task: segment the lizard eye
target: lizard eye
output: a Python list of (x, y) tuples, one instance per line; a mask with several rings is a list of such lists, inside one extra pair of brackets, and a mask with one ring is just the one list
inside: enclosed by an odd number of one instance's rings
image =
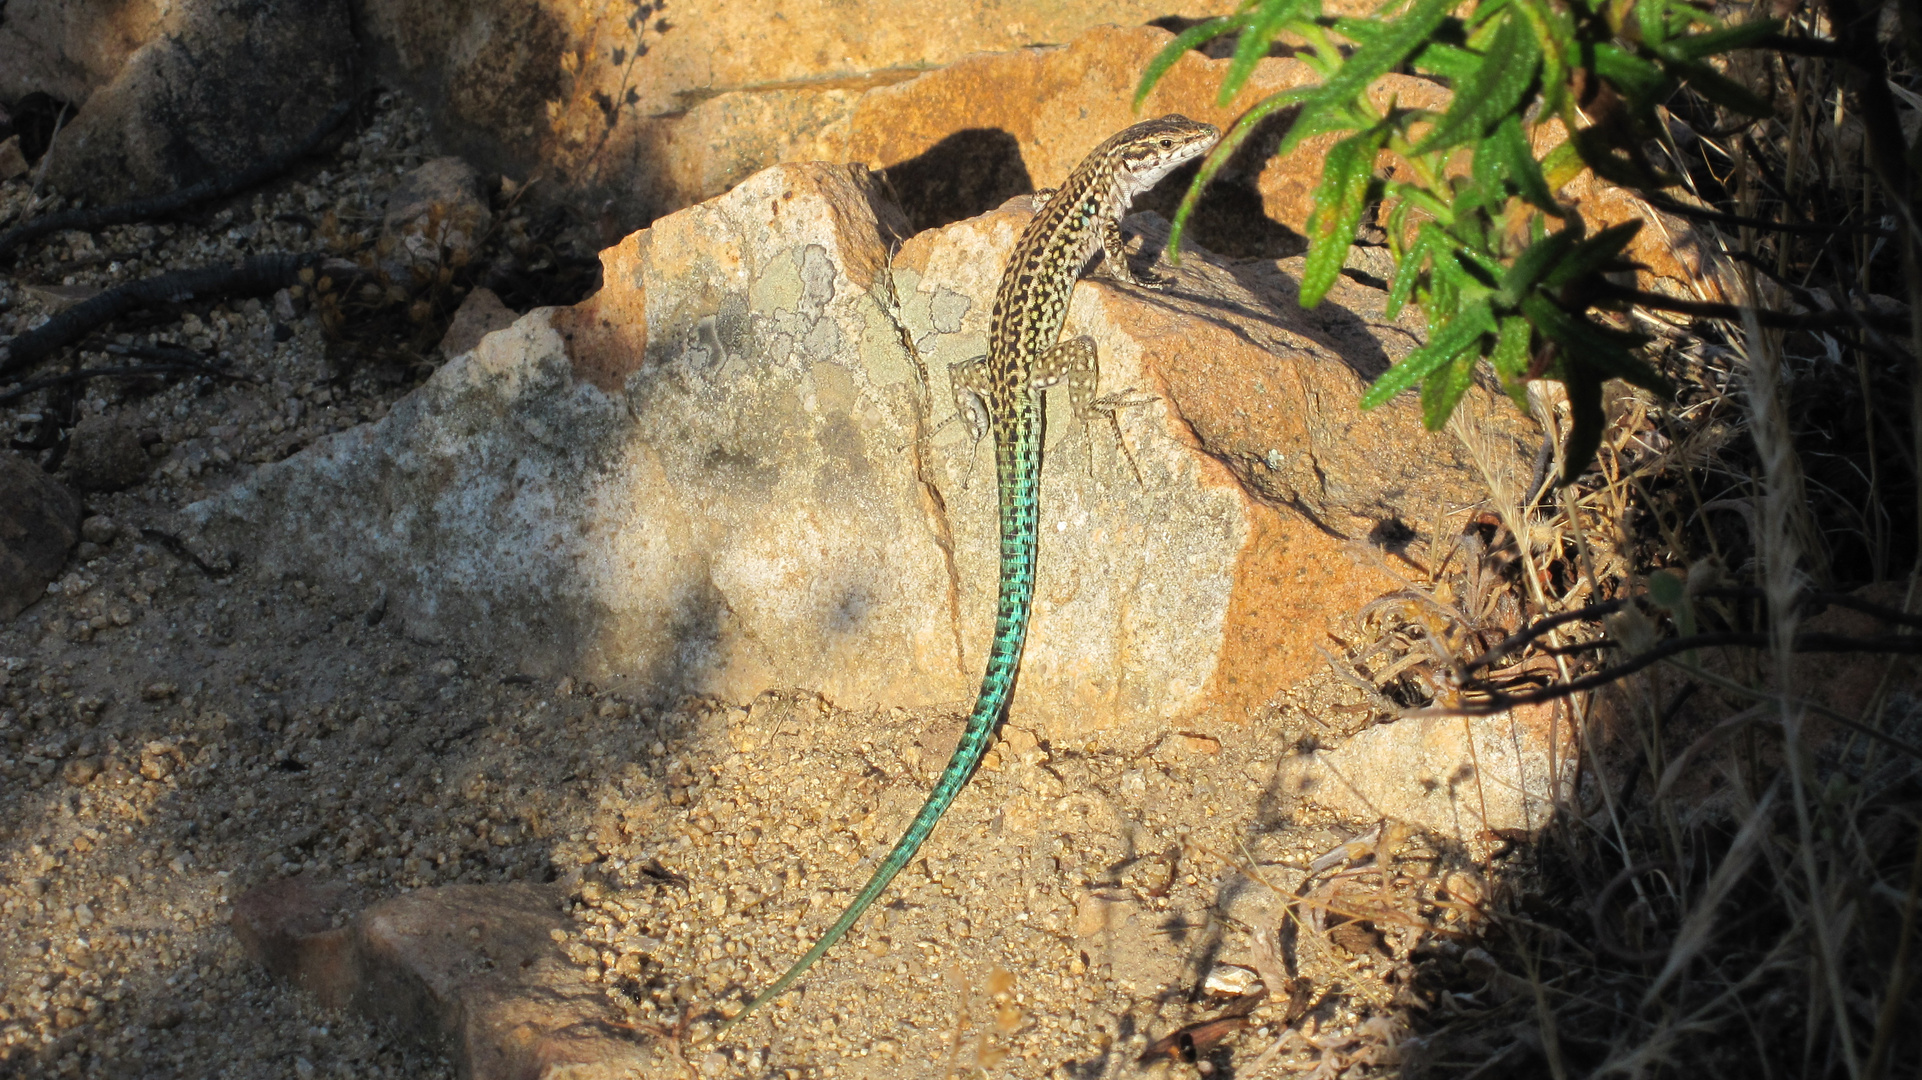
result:
[(1162, 149), (1172, 149), (1172, 139), (1164, 138), (1159, 142)]

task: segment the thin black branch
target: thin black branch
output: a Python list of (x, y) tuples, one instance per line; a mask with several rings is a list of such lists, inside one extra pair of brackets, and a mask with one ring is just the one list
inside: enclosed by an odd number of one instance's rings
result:
[(239, 381), (258, 381), (249, 375), (191, 363), (155, 363), (112, 367), (80, 369), (24, 382), (0, 392), (0, 404), (5, 404), (47, 387), (96, 378), (109, 377), (121, 378), (169, 374), (199, 374)]
[[(1546, 703), (1613, 683), (1657, 662), (1682, 653), (1708, 648), (1729, 647), (1767, 648), (1773, 644), (1769, 634), (1758, 632), (1717, 632), (1670, 639), (1615, 665), (1566, 682), (1523, 693), (1512, 694), (1493, 688), (1473, 687), (1474, 692), (1488, 695), (1482, 699), (1426, 711), (1454, 715), (1491, 715), (1523, 705)], [(1867, 638), (1820, 632), (1797, 634), (1788, 645), (1791, 652), (1902, 654), (1922, 654), (1922, 635), (1889, 635)]]
[(1682, 300), (1651, 292), (1600, 282), (1597, 286), (1598, 299), (1618, 301), (1694, 317), (1740, 321), (1752, 314), (1758, 325), (1766, 328), (1799, 331), (1866, 325), (1895, 332), (1908, 332), (1908, 320), (1904, 316), (1846, 310), (1828, 311), (1797, 314), (1716, 302)]
[(127, 312), (153, 304), (185, 301), (197, 295), (255, 296), (272, 293), (297, 282), (300, 270), (320, 264), (321, 256), (314, 254), (274, 254), (251, 257), (238, 264), (175, 271), (113, 288), (62, 312), (38, 327), (12, 338), (0, 359), (0, 378), (7, 378), (34, 365), (59, 348), (80, 339), (95, 328)]
[(1666, 196), (1650, 192), (1641, 196), (1650, 206), (1680, 217), (1736, 227), (1746, 227), (1775, 232), (1806, 235), (1860, 234), (1885, 237), (1894, 235), (1894, 231), (1877, 226), (1802, 222), (1785, 222), (1734, 214), (1686, 204)]
[(23, 243), (57, 232), (72, 229), (91, 231), (106, 227), (170, 215), (199, 203), (236, 194), (276, 176), (312, 152), (347, 117), (353, 106), (352, 97), (333, 106), (311, 134), (291, 149), (242, 170), (202, 182), (171, 193), (99, 208), (61, 211), (15, 227), (0, 236), (0, 257)]

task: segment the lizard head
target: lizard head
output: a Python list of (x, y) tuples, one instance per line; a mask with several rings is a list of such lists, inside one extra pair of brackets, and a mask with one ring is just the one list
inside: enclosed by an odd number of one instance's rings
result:
[(1129, 201), (1152, 188), (1177, 167), (1208, 152), (1221, 137), (1220, 129), (1211, 124), (1194, 121), (1176, 113), (1131, 126), (1111, 138), (1109, 145), (1117, 163), (1122, 197)]

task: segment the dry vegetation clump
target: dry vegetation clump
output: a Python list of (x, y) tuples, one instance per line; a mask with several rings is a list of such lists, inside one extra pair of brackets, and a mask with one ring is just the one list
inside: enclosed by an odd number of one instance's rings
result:
[[(1477, 912), (1483, 931), (1472, 948), (1432, 951), (1417, 980), (1415, 1035), (1400, 1048), (1410, 1074), (1445, 1076), (1904, 1076), (1922, 1056), (1922, 942), (1922, 682), (1916, 661), (1917, 431), (1922, 429), (1913, 309), (1922, 282), (1914, 185), (1905, 201), (1884, 182), (1891, 156), (1914, 164), (1922, 128), (1922, 33), (1914, 12), (1887, 3), (1838, 33), (1829, 6), (1789, 10), (1789, 37), (1831, 43), (1824, 56), (1756, 51), (1731, 70), (1776, 103), (1775, 118), (1752, 126), (1696, 97), (1671, 101), (1661, 151), (1695, 204), (1724, 216), (1694, 223), (1719, 262), (1714, 288), (1697, 297), (1814, 316), (1852, 310), (1852, 322), (1785, 329), (1632, 310), (1619, 317), (1656, 337), (1649, 349), (1683, 389), (1673, 401), (1624, 390), (1610, 404), (1610, 437), (1582, 482), (1557, 491), (1547, 467), (1531, 478), (1489, 475), (1492, 501), (1450, 552), (1435, 552), (1433, 579), (1366, 612), (1370, 633), (1344, 662), (1400, 707), (1470, 713), (1563, 696), (1585, 721), (1576, 793), (1535, 844), (1517, 849)], [(1897, 147), (1861, 95), (1864, 48), (1873, 49), (1897, 105)], [(1535, 399), (1550, 431), (1566, 423), (1565, 403)], [(1473, 424), (1450, 425), (1474, 450)], [(1789, 232), (1734, 219), (1796, 224)]]

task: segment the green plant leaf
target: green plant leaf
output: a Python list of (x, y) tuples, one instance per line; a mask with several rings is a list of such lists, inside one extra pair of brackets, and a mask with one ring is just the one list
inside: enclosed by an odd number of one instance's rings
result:
[(1697, 62), (1683, 62), (1672, 65), (1671, 70), (1682, 76), (1687, 85), (1711, 101), (1733, 111), (1757, 118), (1764, 118), (1774, 114), (1768, 102), (1746, 88), (1722, 75), (1705, 64)]
[(1363, 95), (1374, 80), (1398, 66), (1426, 42), (1459, 0), (1415, 0), (1408, 12), (1387, 27), (1385, 32), (1365, 43), (1346, 59), (1339, 70), (1304, 101), (1302, 112), (1275, 152), (1276, 156), (1285, 155), (1304, 138), (1325, 128), (1326, 118)]
[(1548, 287), (1558, 289), (1582, 280), (1616, 261), (1626, 246), (1641, 227), (1641, 221), (1629, 221), (1612, 226), (1583, 241), (1547, 273), (1542, 283)]
[(1675, 39), (1668, 43), (1668, 50), (1674, 56), (1688, 60), (1698, 60), (1728, 51), (1756, 47), (1764, 40), (1780, 31), (1783, 25), (1780, 20), (1759, 20)]
[(1602, 404), (1601, 378), (1577, 362), (1564, 363), (1563, 383), (1570, 402), (1571, 424), (1564, 446), (1564, 467), (1560, 482), (1566, 484), (1574, 482), (1593, 460), (1601, 442), (1605, 426), (1605, 416)]
[(1593, 53), (1593, 66), (1597, 74), (1617, 86), (1639, 112), (1651, 107), (1668, 93), (1674, 84), (1658, 65), (1609, 42), (1596, 44)]
[(1465, 350), (1431, 373), (1423, 382), (1420, 395), (1424, 427), (1431, 432), (1441, 430), (1471, 383), (1474, 368), (1478, 358), (1473, 350)]
[(1316, 0), (1264, 0), (1241, 32), (1232, 61), (1222, 81), (1218, 102), (1222, 106), (1228, 105), (1250, 77), (1259, 61), (1266, 57), (1273, 39), (1302, 8)]
[(1539, 164), (1534, 157), (1518, 116), (1511, 114), (1498, 125), (1493, 133), (1476, 151), (1477, 166), (1486, 155), (1505, 180), (1513, 185), (1520, 196), (1546, 213), (1566, 218), (1572, 213), (1558, 203)]
[(1205, 187), (1254, 131), (1260, 123), (1275, 112), (1295, 104), (1314, 91), (1315, 87), (1302, 87), (1270, 95), (1252, 106), (1239, 118), (1206, 157), (1177, 209), (1166, 247), (1167, 257), (1171, 264), (1179, 265), (1179, 241)]
[(1416, 154), (1444, 150), (1481, 138), (1488, 129), (1513, 112), (1536, 77), (1540, 58), (1539, 46), (1526, 21), (1512, 14), (1504, 16), (1485, 53), (1487, 59), (1472, 80), (1457, 86), (1446, 116), (1415, 146)]
[(1606, 329), (1584, 318), (1570, 314), (1537, 292), (1523, 300), (1520, 309), (1538, 331), (1561, 347), (1566, 358), (1579, 362), (1598, 378), (1619, 378), (1657, 394), (1671, 395), (1674, 388), (1669, 382), (1628, 350), (1647, 341), (1643, 336)]
[(1526, 378), (1533, 329), (1522, 315), (1510, 315), (1501, 319), (1498, 340), (1490, 359), (1503, 388), (1519, 408), (1527, 411)]
[(1481, 54), (1452, 44), (1431, 42), (1413, 57), (1410, 63), (1415, 69), (1431, 74), (1447, 78), (1452, 82), (1461, 83), (1473, 79), (1481, 67), (1484, 59)]
[(1247, 24), (1249, 18), (1244, 15), (1218, 17), (1203, 21), (1177, 35), (1152, 58), (1144, 69), (1133, 99), (1132, 107), (1138, 111), (1152, 88), (1185, 53), (1217, 37), (1231, 33)]
[(1565, 4), (1561, 10), (1553, 9), (1546, 0), (1517, 0), (1517, 9), (1529, 22), (1542, 49), (1542, 117), (1560, 116), (1568, 95), (1568, 78), (1570, 69), (1579, 64), (1579, 51), (1572, 17)]
[(1514, 308), (1539, 285), (1576, 245), (1581, 234), (1573, 228), (1565, 228), (1533, 244), (1514, 260), (1503, 277), (1497, 295), (1497, 303), (1504, 308)]
[(1302, 308), (1317, 307), (1340, 273), (1358, 225), (1367, 206), (1376, 157), (1389, 132), (1385, 124), (1337, 142), (1324, 160), (1323, 177), (1315, 192), (1314, 205), (1306, 227), (1310, 243), (1300, 284), (1299, 301)]
[(1484, 302), (1465, 310), (1432, 333), (1427, 344), (1415, 350), (1377, 379), (1363, 395), (1361, 406), (1364, 410), (1377, 407), (1476, 345), (1482, 335), (1493, 330), (1493, 316)]
[(1385, 317), (1391, 320), (1395, 319), (1412, 294), (1418, 280), (1421, 276), (1422, 265), (1433, 253), (1440, 232), (1431, 221), (1423, 224), (1418, 230), (1416, 239), (1406, 254), (1398, 261), (1395, 276), (1386, 305)]

